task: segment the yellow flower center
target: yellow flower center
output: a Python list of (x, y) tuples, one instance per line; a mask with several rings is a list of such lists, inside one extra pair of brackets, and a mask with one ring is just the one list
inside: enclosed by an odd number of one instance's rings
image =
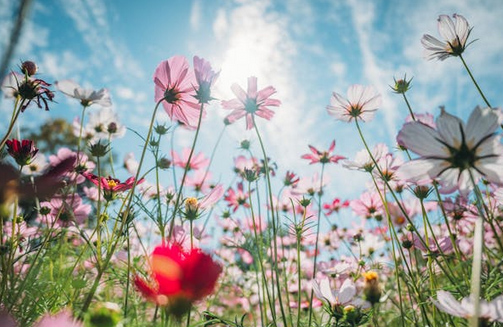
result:
[(369, 271), (365, 273), (363, 273), (363, 276), (365, 280), (365, 282), (368, 282), (377, 281), (378, 277), (378, 274), (374, 271)]
[(109, 187), (112, 188), (113, 188), (118, 185), (117, 182), (116, 182), (113, 180), (108, 180), (108, 182), (107, 182)]
[(190, 211), (193, 212), (197, 211), (198, 207), (198, 202), (197, 198), (193, 197), (188, 197), (185, 201), (186, 211)]

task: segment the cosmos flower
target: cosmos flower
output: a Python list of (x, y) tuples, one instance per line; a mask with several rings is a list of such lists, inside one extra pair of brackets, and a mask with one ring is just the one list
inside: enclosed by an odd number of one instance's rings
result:
[(226, 101), (222, 101), (222, 107), (232, 111), (226, 118), (227, 123), (233, 123), (242, 117), (246, 117), (246, 129), (252, 129), (254, 126), (254, 120), (253, 116), (256, 115), (269, 120), (273, 117), (274, 112), (267, 107), (273, 106), (276, 107), (282, 104), (280, 100), (270, 98), (276, 91), (274, 87), (269, 86), (257, 92), (257, 78), (253, 76), (248, 78), (248, 87), (246, 92), (237, 84), (232, 84), (231, 89), (237, 98)]
[(443, 193), (450, 193), (458, 189), (463, 193), (467, 193), (473, 185), (469, 179), (472, 174), (475, 183), (482, 177), (489, 181), (500, 185), (503, 184), (503, 146), (500, 142), (500, 135), (495, 133), (501, 122), (501, 116), (495, 109), (476, 107), (471, 114), (466, 124), (458, 118), (442, 110), (441, 114), (436, 121), (437, 130), (420, 122), (405, 123), (396, 138), (399, 145), (421, 156), (404, 164), (395, 172), (407, 181), (423, 184), (435, 179), (441, 183)]
[(326, 215), (330, 215), (335, 212), (339, 212), (340, 209), (344, 208), (349, 206), (349, 202), (348, 200), (342, 201), (339, 198), (335, 198), (331, 203), (327, 203), (323, 204), (323, 209), (326, 210)]
[(185, 57), (181, 56), (174, 56), (162, 62), (156, 68), (153, 78), (155, 85), (155, 102), (161, 101), (165, 110), (171, 119), (182, 123), (190, 127), (196, 127), (198, 121), (200, 110), (200, 106), (195, 100), (196, 93), (194, 87), (197, 82), (193, 71), (189, 69), (189, 65)]
[[(90, 113), (89, 120), (83, 129), (83, 135), (92, 142), (95, 142), (101, 139), (106, 139), (104, 140), (120, 138), (124, 136), (126, 132), (126, 127), (120, 123), (117, 113), (111, 108), (105, 107), (100, 110)], [(74, 134), (77, 138), (80, 134), (81, 124), (77, 117), (73, 124)]]
[[(117, 193), (132, 189), (135, 183), (135, 178), (133, 177), (128, 178), (126, 181), (122, 182), (118, 179), (113, 178), (109, 176), (110, 177), (101, 177), (101, 179), (97, 176), (91, 173), (86, 173), (88, 172), (82, 174), (96, 186), (100, 186), (103, 191), (104, 197), (108, 202), (116, 198)], [(142, 183), (145, 180), (142, 178), (136, 183), (137, 185)]]
[(180, 316), (189, 310), (192, 303), (199, 300), (212, 293), (218, 278), (222, 271), (222, 267), (212, 259), (210, 255), (203, 253), (201, 249), (195, 248), (189, 251), (184, 251), (180, 246), (176, 245), (161, 245), (156, 247), (153, 252), (151, 258), (151, 279), (148, 281), (138, 276), (135, 279), (135, 284), (137, 288), (143, 296), (161, 306), (166, 306), (171, 313)]
[(332, 290), (330, 283), (328, 278), (324, 278), (319, 283), (314, 280), (313, 283), (313, 290), (317, 298), (327, 303), (330, 307), (343, 306), (353, 304), (356, 296), (357, 290), (355, 285), (350, 278), (346, 279), (342, 285), (339, 290)]
[(338, 163), (338, 161), (346, 158), (343, 156), (341, 156), (333, 154), (333, 152), (335, 148), (335, 140), (333, 140), (330, 145), (329, 149), (325, 151), (320, 151), (313, 146), (309, 145), (309, 147), (312, 153), (310, 154), (305, 154), (300, 158), (310, 160), (310, 164), (321, 163), (323, 164), (328, 163)]
[[(210, 160), (203, 155), (205, 154), (201, 152), (192, 156), (187, 170), (196, 170), (205, 168), (209, 165)], [(171, 152), (173, 165), (185, 169), (187, 165), (191, 150), (189, 147), (183, 149), (181, 155), (179, 155), (174, 151)]]
[(77, 194), (73, 194), (69, 196), (55, 196), (48, 202), (44, 202), (40, 203), (41, 213), (44, 213), (42, 219), (51, 227), (53, 223), (57, 219), (58, 224), (66, 227), (71, 226), (73, 222), (74, 224), (81, 225), (85, 223), (91, 211), (91, 205), (82, 203), (82, 198)]
[(215, 73), (212, 69), (211, 64), (207, 61), (202, 58), (195, 56), (193, 59), (194, 70), (198, 88), (196, 89), (196, 93), (195, 98), (199, 100), (200, 103), (207, 103), (214, 98), (211, 97), (211, 88), (214, 83), (219, 76), (220, 72)]
[(421, 42), (425, 48), (424, 55), (428, 60), (437, 59), (442, 61), (451, 56), (460, 56), (468, 45), (466, 43), (471, 30), (467, 21), (463, 16), (457, 14), (453, 14), (454, 21), (447, 15), (440, 15), (438, 19), (438, 30), (444, 41), (444, 42), (428, 34), (423, 35)]
[[(461, 301), (457, 301), (452, 294), (446, 291), (440, 290), (437, 293), (437, 300), (432, 299), (433, 302), (438, 309), (453, 316), (467, 319), (473, 316), (475, 309), (472, 297), (471, 296), (463, 298)], [(503, 322), (503, 295), (497, 297), (490, 302), (480, 299), (480, 318), (489, 320), (490, 321), (494, 321)]]
[[(48, 313), (42, 316), (32, 327), (84, 327), (83, 323), (80, 322), (74, 318), (69, 310), (63, 310), (58, 313), (54, 315)], [(0, 326), (5, 327), (16, 327), (19, 325), (17, 323), (8, 313), (0, 312)]]
[(33, 140), (24, 140), (20, 141), (16, 139), (8, 140), (6, 142), (8, 154), (15, 159), (16, 163), (21, 166), (29, 165), (32, 161), (36, 155), (38, 153), (39, 149), (35, 147)]
[(193, 220), (197, 219), (204, 210), (209, 208), (213, 206), (217, 202), (218, 202), (224, 193), (223, 187), (219, 184), (212, 189), (209, 193), (199, 200), (193, 197), (189, 197), (185, 199), (185, 211), (184, 215), (187, 220)]
[(354, 119), (359, 119), (363, 121), (368, 121), (372, 120), (374, 113), (381, 105), (381, 95), (377, 93), (372, 86), (352, 85), (347, 92), (347, 100), (334, 91), (330, 101), (330, 105), (327, 106), (327, 110), (329, 114), (334, 116), (338, 120), (350, 122)]
[(47, 112), (49, 110), (48, 101), (53, 101), (54, 97), (54, 93), (47, 88), (52, 84), (50, 84), (41, 79), (38, 79), (31, 76), (24, 76), (12, 72), (3, 80), (2, 87), (6, 98), (19, 98), (21, 101), (21, 113), (33, 102), (35, 102), (39, 108), (44, 107)]
[(84, 88), (74, 82), (70, 80), (63, 80), (55, 83), (57, 89), (64, 94), (72, 98), (79, 100), (82, 106), (87, 107), (96, 104), (103, 107), (110, 107), (112, 104), (109, 92), (107, 89), (103, 88), (97, 91), (92, 89)]
[(237, 183), (237, 189), (236, 191), (230, 187), (227, 191), (227, 195), (223, 198), (227, 203), (228, 207), (232, 208), (233, 212), (236, 212), (241, 205), (246, 208), (249, 208), (250, 206), (248, 199), (250, 195), (248, 192), (244, 192), (244, 186), (242, 182)]

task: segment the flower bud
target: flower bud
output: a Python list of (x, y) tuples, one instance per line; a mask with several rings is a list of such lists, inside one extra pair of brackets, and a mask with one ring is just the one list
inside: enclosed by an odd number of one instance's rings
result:
[(38, 69), (37, 65), (32, 61), (24, 61), (21, 65), (21, 72), (27, 76), (32, 76), (36, 74)]
[(366, 301), (370, 302), (373, 305), (379, 302), (381, 295), (381, 289), (379, 285), (378, 279), (378, 275), (376, 272), (372, 271), (369, 271), (363, 274), (365, 281), (363, 292)]

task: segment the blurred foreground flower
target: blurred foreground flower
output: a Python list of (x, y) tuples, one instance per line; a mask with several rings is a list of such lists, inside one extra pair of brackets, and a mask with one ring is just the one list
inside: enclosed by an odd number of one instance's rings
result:
[(329, 114), (334, 116), (338, 120), (350, 122), (354, 119), (359, 119), (363, 121), (369, 121), (373, 119), (374, 113), (379, 107), (381, 104), (381, 97), (372, 86), (352, 85), (347, 92), (347, 99), (344, 98), (339, 94), (334, 91), (330, 101), (330, 105), (327, 106), (327, 110)]
[(107, 89), (103, 88), (97, 91), (91, 89), (87, 89), (82, 87), (76, 83), (70, 80), (63, 80), (55, 83), (57, 89), (67, 96), (80, 100), (81, 106), (87, 107), (95, 104), (99, 105), (103, 107), (110, 107), (112, 104), (109, 93)]
[(471, 30), (467, 21), (462, 15), (454, 14), (455, 23), (448, 15), (440, 15), (438, 19), (438, 29), (440, 34), (445, 41), (445, 43), (432, 36), (427, 34), (423, 35), (421, 42), (425, 48), (424, 55), (428, 60), (437, 59), (442, 61), (451, 56), (460, 56), (468, 45), (466, 43)]
[(466, 124), (458, 118), (447, 113), (443, 109), (436, 122), (437, 130), (418, 121), (404, 124), (397, 137), (397, 141), (399, 145), (422, 156), (402, 165), (397, 172), (403, 179), (421, 184), (426, 183), (434, 179), (438, 179), (442, 186), (442, 192), (447, 193), (454, 192), (457, 188), (463, 193), (468, 192), (473, 186), (470, 180), (472, 175), (475, 183), (482, 177), (489, 181), (500, 185), (503, 184), (503, 146), (500, 142), (501, 135), (495, 134), (501, 122), (501, 114), (490, 108), (475, 107)]
[(274, 87), (269, 86), (257, 92), (257, 78), (253, 76), (248, 78), (248, 87), (246, 92), (237, 84), (232, 84), (231, 89), (237, 98), (226, 101), (222, 101), (222, 107), (232, 111), (226, 118), (227, 123), (233, 123), (239, 119), (246, 116), (246, 129), (252, 129), (254, 126), (254, 120), (253, 116), (256, 115), (269, 120), (273, 117), (274, 112), (267, 107), (272, 106), (278, 107), (281, 103), (280, 100), (270, 98), (276, 91)]
[[(71, 312), (67, 310), (63, 310), (56, 314), (52, 315), (48, 313), (41, 317), (32, 327), (83, 327), (84, 325), (73, 317)], [(19, 326), (13, 318), (8, 313), (4, 312), (0, 312), (0, 327), (17, 327)]]
[[(468, 319), (473, 316), (475, 310), (473, 301), (471, 297), (464, 297), (461, 301), (457, 301), (451, 293), (441, 290), (437, 292), (437, 300), (432, 300), (436, 307), (440, 310), (453, 316), (464, 318)], [(503, 322), (503, 295), (501, 295), (490, 302), (484, 300), (480, 300), (480, 318), (485, 320)]]
[(179, 121), (190, 127), (196, 127), (198, 122), (200, 106), (195, 100), (196, 93), (193, 86), (196, 85), (196, 79), (193, 71), (189, 69), (189, 65), (186, 59), (182, 56), (174, 56), (158, 64), (153, 77), (155, 85), (155, 102), (162, 101), (165, 110), (172, 120)]
[(161, 245), (155, 248), (152, 254), (151, 261), (151, 281), (147, 281), (138, 276), (135, 279), (135, 284), (138, 289), (148, 300), (152, 301), (161, 306), (166, 306), (171, 313), (179, 317), (188, 311), (193, 303), (212, 293), (218, 278), (222, 270), (221, 266), (212, 260), (210, 255), (203, 253), (201, 249), (195, 248), (185, 253), (180, 246), (176, 245)]

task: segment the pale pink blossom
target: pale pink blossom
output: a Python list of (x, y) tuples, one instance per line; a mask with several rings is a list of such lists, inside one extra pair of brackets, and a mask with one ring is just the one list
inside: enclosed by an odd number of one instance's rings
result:
[(226, 118), (227, 123), (233, 123), (242, 117), (246, 117), (246, 129), (252, 129), (254, 126), (254, 115), (270, 120), (275, 113), (267, 107), (276, 107), (281, 104), (280, 100), (270, 98), (276, 91), (274, 87), (269, 86), (257, 92), (257, 78), (253, 76), (248, 78), (248, 87), (246, 92), (237, 84), (232, 84), (231, 89), (237, 98), (226, 101), (222, 101), (222, 107), (232, 111)]
[(338, 161), (346, 158), (343, 156), (333, 154), (335, 147), (335, 140), (333, 140), (330, 145), (328, 150), (324, 151), (319, 150), (313, 146), (309, 145), (311, 152), (310, 154), (305, 154), (300, 157), (304, 159), (310, 160), (310, 164), (318, 163), (318, 162), (323, 164), (328, 163), (338, 163)]
[(466, 194), (473, 187), (470, 175), (474, 180), (476, 184), (482, 177), (488, 181), (499, 185), (503, 185), (503, 146), (500, 142), (501, 135), (495, 134), (501, 122), (500, 115), (495, 109), (476, 107), (471, 114), (466, 124), (458, 118), (442, 110), (441, 114), (436, 120), (437, 130), (419, 122), (406, 123), (402, 128), (397, 137), (398, 144), (412, 152), (417, 153), (420, 157), (405, 163), (398, 169), (397, 173), (402, 179), (420, 184), (427, 183), (434, 179), (438, 180), (442, 186), (441, 191), (445, 193), (451, 193), (457, 189)]
[(202, 58), (195, 56), (193, 59), (194, 70), (196, 79), (198, 86), (195, 97), (201, 103), (207, 103), (214, 98), (211, 97), (211, 88), (220, 74), (220, 72), (215, 73), (212, 68), (210, 63)]
[(467, 21), (462, 15), (453, 14), (454, 21), (447, 15), (440, 15), (438, 19), (438, 30), (444, 41), (441, 41), (434, 37), (427, 34), (423, 35), (421, 42), (425, 48), (424, 55), (428, 60), (437, 59), (442, 61), (451, 56), (460, 56), (468, 45), (466, 43), (471, 30)]
[[(191, 158), (190, 163), (187, 170), (194, 170), (206, 168), (209, 165), (210, 159), (205, 157), (204, 153), (201, 152), (197, 154), (193, 154)], [(185, 169), (187, 165), (191, 150), (190, 148), (183, 148), (181, 155), (174, 151), (171, 152), (173, 165)]]
[[(459, 301), (450, 293), (446, 291), (440, 290), (437, 293), (437, 300), (432, 299), (433, 302), (438, 309), (453, 316), (467, 319), (473, 316), (475, 312), (475, 306), (472, 296), (466, 297)], [(483, 299), (480, 300), (480, 318), (484, 318), (493, 321), (503, 322), (503, 295), (501, 295), (489, 302)]]

